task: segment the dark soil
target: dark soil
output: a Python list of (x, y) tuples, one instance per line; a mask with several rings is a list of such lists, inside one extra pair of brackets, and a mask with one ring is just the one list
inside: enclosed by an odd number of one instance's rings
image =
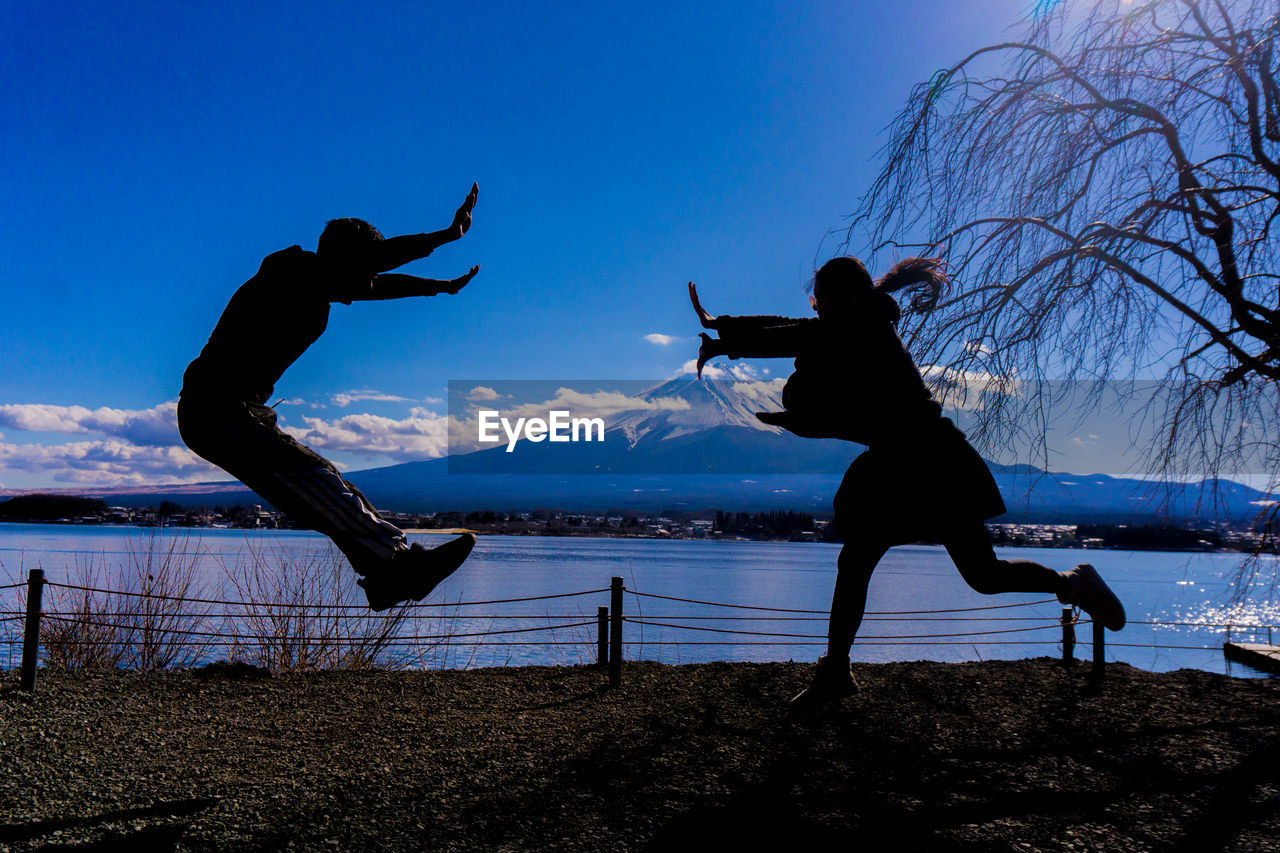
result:
[(1102, 691), (1090, 691), (1083, 666), (1074, 670), (1041, 660), (963, 664), (905, 663), (858, 666), (863, 693), (824, 713), (795, 718), (785, 701), (806, 682), (810, 667), (796, 664), (627, 665), (621, 689), (607, 690), (605, 673), (586, 667), (383, 673), (329, 672), (261, 677), (233, 673), (41, 673), (35, 694), (20, 694), (10, 672), (0, 693), (0, 849), (357, 850), (553, 849), (574, 850), (769, 849), (950, 850), (1273, 851), (1280, 845), (1280, 681), (1235, 679), (1191, 670), (1159, 675), (1112, 664)]

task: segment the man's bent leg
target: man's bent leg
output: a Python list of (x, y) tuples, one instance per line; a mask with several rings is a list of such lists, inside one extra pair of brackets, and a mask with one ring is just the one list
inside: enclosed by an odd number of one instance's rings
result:
[(331, 468), (326, 466), (294, 471), (271, 471), (253, 477), (254, 482), (244, 481), (283, 512), (329, 537), (346, 556), (359, 574), (369, 574), (407, 548), (407, 537), (399, 528), (382, 519), (360, 491)]
[(330, 537), (361, 575), (372, 571), (408, 547), (404, 532), (382, 519), (362, 493), (342, 477), (330, 462), (279, 429), (274, 411), (266, 407), (242, 401), (183, 396), (178, 406), (179, 426), (184, 441), (194, 452), (230, 473), (290, 518)]
[(382, 519), (361, 492), (329, 466), (299, 471), (273, 472), (251, 487), (275, 504), (296, 508), (313, 528), (328, 535), (347, 557), (355, 571), (364, 576), (357, 582), (364, 590), (371, 608), (379, 612), (405, 601), (422, 599), (466, 561), (476, 541), (474, 534), (466, 533), (436, 548), (428, 549), (416, 543), (409, 547), (405, 534), (398, 528)]
[(382, 610), (406, 600), (421, 600), (465, 561), (477, 540), (473, 534), (464, 534), (434, 549), (409, 544), (402, 530), (382, 519), (364, 495), (341, 476), (333, 464), (278, 429), (274, 412), (267, 407), (239, 401), (197, 399), (189, 402), (184, 396), (179, 405), (179, 428), (190, 449), (232, 474), (280, 510), (301, 523), (329, 536), (363, 577), (360, 582), (373, 609)]

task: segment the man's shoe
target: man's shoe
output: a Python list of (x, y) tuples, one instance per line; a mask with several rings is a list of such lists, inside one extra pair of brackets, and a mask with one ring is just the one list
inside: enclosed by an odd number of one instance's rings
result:
[(465, 533), (451, 541), (430, 550), (417, 543), (395, 555), (389, 564), (377, 571), (369, 573), (357, 582), (365, 591), (371, 610), (382, 611), (405, 601), (418, 601), (424, 598), (437, 586), (461, 566), (475, 545), (475, 534)]
[(818, 659), (815, 675), (809, 686), (790, 700), (789, 706), (792, 711), (808, 711), (856, 694), (861, 691), (847, 661), (833, 659), (825, 655)]
[(1068, 582), (1068, 592), (1057, 595), (1061, 603), (1078, 606), (1109, 630), (1118, 631), (1126, 625), (1126, 614), (1122, 604), (1091, 564), (1083, 563), (1066, 572), (1060, 573)]

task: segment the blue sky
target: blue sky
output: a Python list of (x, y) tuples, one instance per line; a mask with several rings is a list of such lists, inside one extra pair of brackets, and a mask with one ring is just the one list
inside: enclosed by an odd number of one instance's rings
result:
[(363, 216), (389, 235), (443, 228), (474, 179), (482, 188), (471, 234), (405, 270), (444, 279), (481, 263), (482, 273), (458, 296), (334, 307), (327, 333), (277, 385), (282, 419), (350, 469), (407, 460), (434, 453), (429, 433), (451, 378), (666, 377), (696, 352), (696, 328), (683, 283), (696, 280), (711, 311), (802, 313), (804, 282), (870, 180), (882, 134), (912, 85), (981, 44), (999, 39), (1023, 10), (1018, 2), (926, 3), (613, 3), (3, 4), (0, 8), (0, 188), (4, 195), (0, 248), (5, 304), (0, 324), (0, 485), (10, 488), (212, 479), (211, 470), (185, 456), (171, 422), (183, 368), (198, 352), (229, 297), (268, 253), (295, 243), (309, 249), (329, 217)]

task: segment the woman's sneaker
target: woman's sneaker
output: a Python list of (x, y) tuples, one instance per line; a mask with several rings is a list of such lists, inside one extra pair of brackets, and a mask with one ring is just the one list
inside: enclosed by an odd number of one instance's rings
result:
[(367, 574), (356, 583), (364, 589), (371, 609), (375, 611), (382, 611), (405, 601), (418, 601), (424, 598), (437, 586), (461, 566), (475, 545), (475, 534), (465, 533), (451, 541), (430, 550), (417, 543), (395, 555), (388, 566)]
[(837, 660), (825, 655), (818, 659), (815, 675), (809, 686), (790, 700), (789, 707), (794, 711), (807, 711), (856, 694), (861, 690), (854, 678), (848, 660)]
[(1068, 592), (1058, 594), (1058, 600), (1063, 603), (1078, 606), (1106, 628), (1113, 631), (1120, 631), (1126, 625), (1126, 614), (1122, 604), (1091, 564), (1083, 563), (1060, 575), (1068, 582)]

